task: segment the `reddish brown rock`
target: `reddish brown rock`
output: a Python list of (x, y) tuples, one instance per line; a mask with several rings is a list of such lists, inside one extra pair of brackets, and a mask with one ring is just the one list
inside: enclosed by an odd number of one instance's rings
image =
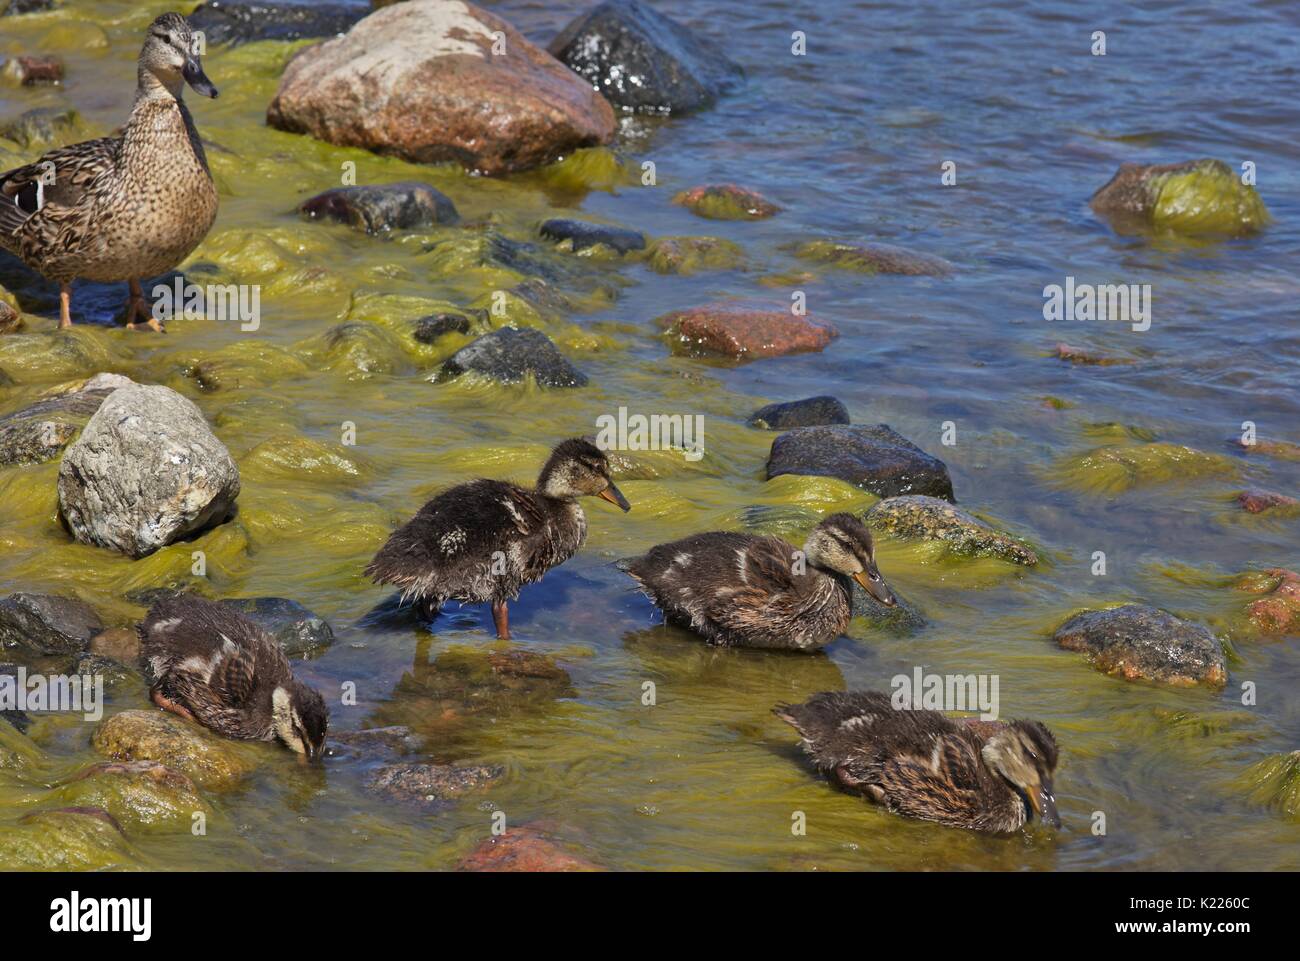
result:
[(1228, 443), (1245, 454), (1260, 454), (1279, 459), (1294, 461), (1300, 460), (1300, 445), (1286, 441), (1277, 441), (1257, 439), (1252, 443), (1245, 443), (1241, 438), (1235, 438)]
[(616, 132), (612, 108), (592, 87), (497, 16), (457, 0), (410, 0), (377, 10), (357, 23), (347, 35), (305, 49), (290, 60), (267, 114), (269, 125), (290, 132), (305, 133), (333, 144), (361, 147), (419, 162), (457, 162), (470, 170), (496, 175), (546, 164), (577, 148), (607, 143)]
[(64, 64), (59, 58), (52, 56), (28, 56), (20, 55), (5, 61), (0, 71), (8, 78), (25, 86), (56, 85), (64, 79)]
[(1133, 362), (1129, 359), (1105, 355), (1085, 348), (1075, 347), (1062, 342), (1057, 344), (1053, 350), (1053, 357), (1075, 364), (1104, 366), (1128, 364)]
[(700, 216), (712, 219), (738, 220), (742, 219), (755, 220), (770, 217), (782, 210), (755, 191), (735, 184), (717, 184), (693, 187), (674, 196), (672, 203), (684, 206)]
[(1237, 496), (1236, 502), (1244, 510), (1253, 514), (1259, 514), (1274, 508), (1296, 506), (1300, 501), (1295, 498), (1275, 492), (1258, 489), (1242, 490)]
[(1264, 571), (1262, 576), (1258, 573), (1246, 574), (1237, 583), (1237, 589), (1264, 595), (1246, 605), (1246, 615), (1252, 624), (1263, 633), (1294, 635), (1300, 634), (1300, 574), (1286, 569), (1276, 568)]
[(832, 326), (792, 314), (789, 310), (773, 309), (767, 306), (741, 303), (717, 303), (670, 313), (658, 319), (658, 323), (667, 329), (675, 350), (692, 355), (717, 355), (746, 360), (823, 350), (838, 334)]
[(605, 870), (601, 866), (563, 850), (544, 832), (532, 826), (525, 825), (517, 828), (509, 828), (503, 836), (486, 839), (457, 865), (458, 870), (476, 872), (591, 872)]

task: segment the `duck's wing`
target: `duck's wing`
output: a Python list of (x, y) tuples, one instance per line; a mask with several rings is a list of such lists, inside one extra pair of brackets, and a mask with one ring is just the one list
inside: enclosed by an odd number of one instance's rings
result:
[(886, 728), (897, 724), (897, 713), (888, 694), (872, 692), (823, 692), (798, 705), (778, 704), (772, 712), (793, 726), (801, 735), (805, 749), (821, 770), (829, 772), (851, 759), (860, 758), (864, 748), (877, 744)]
[[(994, 786), (980, 758), (980, 741), (970, 732), (959, 729), (935, 734), (926, 742), (913, 745), (907, 750), (886, 758), (869, 772), (872, 783), (878, 786), (881, 800), (892, 810), (911, 816), (946, 824), (969, 826), (974, 816), (986, 807)], [(847, 775), (852, 778), (856, 773), (850, 764)]]
[(33, 162), (0, 174), (0, 236), (9, 237), (25, 227), (29, 229), (47, 222), (56, 223), (81, 206), (89, 189), (98, 179), (116, 168), (122, 141), (120, 137), (105, 137), (57, 148), (48, 152)]

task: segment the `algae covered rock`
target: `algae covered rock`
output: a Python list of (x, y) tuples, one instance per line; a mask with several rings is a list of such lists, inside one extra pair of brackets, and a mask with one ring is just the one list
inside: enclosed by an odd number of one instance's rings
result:
[(122, 376), (101, 374), (90, 379), (77, 389), (41, 400), (13, 413), (0, 417), (0, 466), (38, 464), (58, 456), (84, 426), (113, 390), (132, 381)]
[(34, 811), (25, 815), (14, 824), (6, 824), (0, 832), (0, 868), (11, 870), (77, 871), (119, 869), (132, 866), (134, 856), (114, 818), (105, 811), (90, 806)]
[(800, 258), (866, 274), (889, 274), (919, 276), (945, 276), (953, 272), (953, 265), (941, 258), (881, 243), (858, 244), (819, 240), (801, 243), (794, 247), (794, 254)]
[(193, 30), (203, 32), (207, 43), (235, 45), (260, 40), (293, 41), (306, 38), (334, 36), (345, 32), (367, 12), (365, 7), (355, 3), (314, 0), (310, 3), (269, 0), (209, 0), (197, 7), (187, 18)]
[(240, 490), (239, 472), (227, 449), (214, 435), (195, 404), (167, 387), (131, 385), (114, 390), (90, 419), (79, 438), (66, 450), (59, 471), (58, 492), (61, 511), (76, 541), (109, 548), (135, 558), (144, 557), (181, 538), (227, 518)]
[(1236, 502), (1241, 509), (1252, 514), (1263, 513), (1277, 508), (1288, 509), (1300, 507), (1300, 501), (1293, 497), (1276, 492), (1254, 488), (1240, 491), (1236, 498)]
[(103, 630), (103, 624), (95, 610), (80, 599), (56, 595), (18, 592), (0, 599), (0, 645), (7, 648), (22, 647), (39, 654), (69, 654), (85, 650), (93, 638)]
[(769, 218), (782, 210), (754, 190), (733, 184), (714, 184), (698, 186), (679, 193), (672, 198), (672, 202), (685, 207), (697, 215), (709, 219), (732, 220), (756, 220)]
[(944, 462), (928, 454), (885, 424), (851, 426), (835, 425), (796, 428), (779, 436), (773, 441), (767, 465), (768, 480), (786, 474), (836, 477), (885, 498), (908, 494), (921, 494), (955, 502), (951, 479)]
[(436, 224), (456, 224), (460, 217), (450, 198), (431, 186), (417, 181), (404, 181), (396, 183), (339, 187), (321, 193), (303, 202), (298, 211), (308, 219), (320, 219), (343, 223), (373, 235), (397, 230), (432, 226)]
[(118, 761), (154, 761), (185, 775), (201, 786), (210, 787), (234, 783), (252, 771), (252, 764), (236, 750), (235, 746), (172, 714), (154, 710), (127, 710), (100, 722), (92, 736), (91, 744), (99, 753)]
[(1085, 611), (1070, 618), (1057, 629), (1053, 638), (1062, 649), (1085, 652), (1094, 666), (1105, 673), (1131, 680), (1144, 679), (1179, 686), (1204, 685), (1221, 689), (1227, 682), (1226, 658), (1221, 643), (1207, 628), (1185, 621), (1159, 609), (1143, 605), (1127, 605), (1113, 609)]
[(425, 804), (448, 801), (470, 792), (475, 791), (500, 778), (504, 772), (504, 768), (497, 766), (412, 763), (399, 763), (384, 766), (372, 774), (366, 782), (367, 789), (374, 794), (401, 802)]
[(203, 801), (190, 777), (153, 760), (99, 762), (79, 772), (56, 788), (56, 795), (61, 802), (71, 806), (100, 808), (106, 811), (120, 824), (145, 827), (164, 826), (179, 830), (188, 830), (195, 812), (210, 813), (208, 805)]
[(345, 35), (302, 50), (290, 60), (267, 112), (267, 122), (278, 129), (307, 134), (335, 145), (360, 147), (420, 163), (454, 162), (483, 174), (501, 174), (543, 165), (575, 149), (610, 142), (615, 132), (614, 114), (608, 103), (578, 76), (529, 41), (504, 20), (469, 3), (440, 0), (409, 0), (371, 12)]
[(818, 396), (801, 400), (766, 405), (753, 413), (746, 422), (752, 427), (769, 430), (786, 430), (798, 427), (828, 425), (849, 425), (850, 419), (846, 406), (833, 396)]
[(1097, 214), (1108, 219), (1117, 232), (1124, 233), (1161, 230), (1187, 235), (1216, 235), (1235, 236), (1256, 232), (1272, 219), (1254, 187), (1243, 183), (1239, 174), (1221, 160), (1203, 159), (1189, 162), (1159, 165), (1123, 164), (1113, 178), (1093, 195), (1089, 204)]
[(17, 116), (0, 121), (0, 138), (11, 140), (25, 151), (41, 145), (50, 145), (71, 140), (85, 131), (81, 116), (72, 108), (41, 107), (30, 109)]
[(1262, 596), (1246, 604), (1245, 613), (1252, 626), (1262, 633), (1280, 635), (1300, 635), (1300, 575), (1291, 570), (1276, 568), (1244, 574), (1237, 580), (1236, 589)]
[(1142, 444), (1104, 446), (1064, 459), (1055, 470), (1055, 474), (1063, 484), (1089, 493), (1106, 494), (1119, 493), (1134, 487), (1207, 477), (1234, 474), (1235, 468), (1230, 459), (1166, 441)]
[[(425, 344), (433, 344), (440, 338), (450, 333), (468, 334), (475, 325), (475, 320), (465, 314), (445, 312), (422, 317), (415, 321), (412, 331), (412, 337), (418, 342)], [(486, 318), (476, 318), (482, 321)]]
[(702, 270), (720, 270), (737, 269), (745, 265), (744, 251), (734, 242), (715, 237), (693, 236), (679, 237), (667, 237), (657, 240), (648, 250), (648, 264), (655, 272), (663, 274), (690, 275)]
[(557, 218), (544, 221), (540, 227), (541, 236), (560, 242), (567, 241), (573, 251), (577, 252), (599, 244), (605, 245), (620, 254), (644, 249), (646, 244), (644, 235), (634, 230), (589, 222)]
[(479, 338), (458, 351), (444, 363), (438, 375), (439, 380), (452, 378), (471, 373), (504, 384), (516, 384), (531, 376), (543, 387), (581, 387), (588, 383), (587, 377), (575, 368), (544, 333), (536, 329), (503, 327)]
[(838, 334), (834, 327), (794, 314), (788, 310), (775, 309), (759, 304), (720, 302), (672, 312), (659, 318), (657, 323), (666, 329), (666, 335), (674, 352), (694, 356), (719, 356), (745, 361), (823, 350)]
[(549, 831), (539, 826), (527, 825), (509, 828), (502, 836), (486, 839), (458, 863), (457, 870), (472, 872), (592, 872), (606, 870), (589, 860), (566, 850), (558, 844)]
[(868, 510), (864, 519), (872, 529), (903, 538), (917, 538), (945, 543), (956, 553), (978, 556), (992, 556), (1018, 564), (1033, 565), (1038, 562), (1037, 554), (1027, 545), (1007, 534), (977, 519), (968, 512), (942, 499), (919, 494), (885, 498)]

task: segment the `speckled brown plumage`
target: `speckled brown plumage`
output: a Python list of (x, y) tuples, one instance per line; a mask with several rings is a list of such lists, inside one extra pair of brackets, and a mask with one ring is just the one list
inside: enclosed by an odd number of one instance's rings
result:
[(798, 705), (778, 705), (773, 712), (799, 730), (804, 748), (820, 772), (845, 790), (864, 797), (898, 814), (951, 826), (996, 833), (1017, 832), (1035, 812), (1048, 823), (1059, 824), (1051, 784), (1059, 756), (1053, 734), (1039, 722), (1027, 720), (1000, 722), (956, 720), (936, 711), (894, 708), (890, 695), (878, 692), (823, 692)]

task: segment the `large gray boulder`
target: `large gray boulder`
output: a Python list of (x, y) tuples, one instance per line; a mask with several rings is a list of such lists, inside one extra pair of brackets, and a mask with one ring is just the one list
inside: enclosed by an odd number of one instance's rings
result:
[(167, 387), (135, 385), (120, 388), (110, 394), (63, 457), (57, 482), (61, 512), (73, 536), (80, 542), (109, 548), (135, 558), (144, 557), (181, 538), (227, 518), (241, 489), (238, 470), (226, 447), (214, 435), (196, 405)]
[(0, 466), (39, 464), (57, 457), (66, 447), (113, 390), (132, 383), (129, 378), (118, 374), (100, 373), (74, 390), (41, 400), (19, 411), (0, 417)]

